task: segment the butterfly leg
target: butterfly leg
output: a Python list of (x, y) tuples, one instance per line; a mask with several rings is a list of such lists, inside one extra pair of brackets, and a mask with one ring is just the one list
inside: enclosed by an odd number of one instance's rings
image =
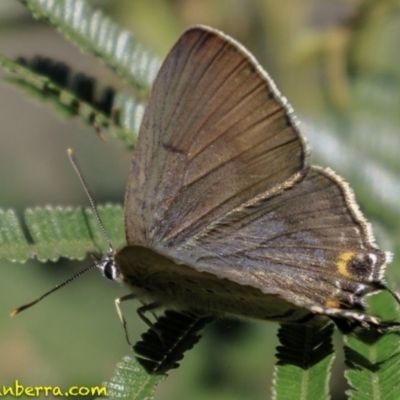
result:
[(126, 339), (128, 344), (131, 345), (131, 343), (129, 339), (128, 331), (127, 330), (127, 326), (125, 318), (124, 318), (120, 308), (120, 304), (121, 302), (133, 299), (137, 297), (132, 293), (129, 294), (116, 299), (115, 300), (115, 304), (117, 312), (124, 329)]
[(160, 336), (160, 333), (157, 328), (156, 329), (154, 325), (145, 315), (145, 313), (149, 311), (154, 310), (160, 307), (159, 303), (154, 302), (153, 303), (147, 304), (142, 306), (137, 309), (137, 313), (144, 323), (156, 333)]
[(137, 309), (137, 312), (139, 316), (142, 320), (159, 338), (163, 345), (165, 345), (164, 340), (163, 342), (162, 331), (155, 327), (155, 326), (144, 314), (149, 311), (154, 310), (160, 307), (160, 303), (152, 302), (154, 303), (147, 304), (142, 306)]

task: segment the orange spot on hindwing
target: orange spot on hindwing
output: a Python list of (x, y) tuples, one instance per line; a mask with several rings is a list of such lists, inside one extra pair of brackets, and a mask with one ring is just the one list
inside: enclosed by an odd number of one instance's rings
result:
[(348, 277), (352, 276), (348, 269), (348, 264), (353, 258), (357, 254), (351, 251), (344, 252), (340, 253), (340, 254), (336, 262), (337, 270), (340, 274), (344, 276)]
[(325, 306), (327, 308), (339, 309), (341, 305), (341, 303), (338, 299), (331, 297), (333, 298), (330, 298), (326, 301)]

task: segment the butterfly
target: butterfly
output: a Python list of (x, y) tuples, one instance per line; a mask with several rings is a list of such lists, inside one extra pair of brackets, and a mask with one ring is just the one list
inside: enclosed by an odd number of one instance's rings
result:
[[(365, 296), (387, 289), (383, 281), (384, 266), (390, 259), (390, 254), (379, 250), (374, 242), (370, 226), (361, 214), (349, 185), (332, 171), (310, 165), (308, 150), (290, 106), (254, 57), (239, 43), (219, 31), (203, 26), (196, 26), (185, 31), (167, 56), (156, 78), (143, 119), (133, 157), (125, 197), (125, 227), (128, 246), (98, 263), (106, 276), (129, 286), (134, 296), (146, 303), (145, 309), (162, 307), (214, 316), (251, 318), (284, 322), (305, 322), (318, 315), (352, 321), (357, 325), (383, 327), (391, 325), (365, 313)], [(398, 301), (398, 295), (390, 291)]]
[(399, 324), (385, 321), (365, 313), (365, 297), (387, 289), (399, 303), (399, 295), (387, 288), (383, 280), (384, 267), (392, 259), (389, 253), (381, 251), (375, 244), (370, 226), (361, 213), (349, 185), (331, 170), (310, 165), (309, 152), (291, 107), (256, 60), (242, 45), (221, 32), (205, 26), (196, 26), (184, 32), (167, 56), (156, 77), (142, 123), (133, 156), (125, 197), (125, 226), (127, 246), (117, 252), (112, 249), (94, 261), (106, 277), (128, 286), (131, 293), (117, 301), (137, 298), (144, 304), (137, 312), (147, 322), (144, 312), (161, 307), (190, 312), (200, 316), (231, 317), (299, 323), (305, 323), (320, 315), (350, 325), (384, 329)]

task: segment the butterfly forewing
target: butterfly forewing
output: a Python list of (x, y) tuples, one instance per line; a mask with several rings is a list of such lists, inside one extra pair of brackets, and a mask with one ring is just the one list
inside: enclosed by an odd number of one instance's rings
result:
[(272, 81), (247, 51), (232, 40), (208, 28), (198, 27), (186, 31), (168, 55), (157, 76), (145, 114), (134, 154), (126, 196), (126, 228), (128, 243), (155, 246), (176, 246), (207, 228), (211, 221), (218, 220), (235, 208), (259, 196), (267, 198), (281, 191), (303, 176), (308, 168), (307, 156), (304, 143), (291, 116), (291, 111), (277, 91)]

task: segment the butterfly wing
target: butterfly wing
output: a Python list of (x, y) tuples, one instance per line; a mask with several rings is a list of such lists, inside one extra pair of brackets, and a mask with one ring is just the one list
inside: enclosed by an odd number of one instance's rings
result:
[[(158, 74), (143, 121), (133, 159), (126, 195), (126, 231), (128, 244), (149, 247), (181, 264), (260, 290), (267, 294), (275, 294), (289, 302), (317, 313), (333, 315), (342, 309), (363, 309), (363, 296), (382, 288), (382, 272), (387, 256), (375, 247), (367, 224), (358, 210), (348, 186), (332, 172), (316, 168), (309, 168), (306, 147), (293, 119), (291, 109), (253, 57), (237, 43), (220, 33), (203, 27), (187, 30), (168, 55)], [(367, 316), (352, 312), (340, 314), (363, 322)], [(378, 324), (371, 316), (369, 322)]]
[(376, 248), (368, 225), (357, 208), (349, 186), (331, 171), (312, 167), (305, 178), (277, 196), (250, 206), (242, 205), (218, 222), (210, 224), (206, 230), (190, 238), (177, 248), (168, 249), (169, 254), (178, 261), (192, 266), (199, 271), (205, 271), (241, 284), (257, 288), (266, 293), (276, 293), (289, 301), (313, 309), (363, 308), (363, 297), (367, 294), (382, 289), (381, 279), (387, 254)]
[(135, 150), (125, 199), (126, 221), (126, 232), (128, 244), (140, 244), (157, 247), (161, 244), (175, 246), (206, 228), (210, 222), (219, 219), (240, 205), (260, 197), (265, 199), (278, 193), (304, 176), (308, 168), (306, 146), (291, 115), (291, 108), (280, 95), (272, 81), (255, 60), (243, 47), (221, 33), (204, 27), (195, 27), (185, 32), (169, 53), (157, 76), (143, 120)]

